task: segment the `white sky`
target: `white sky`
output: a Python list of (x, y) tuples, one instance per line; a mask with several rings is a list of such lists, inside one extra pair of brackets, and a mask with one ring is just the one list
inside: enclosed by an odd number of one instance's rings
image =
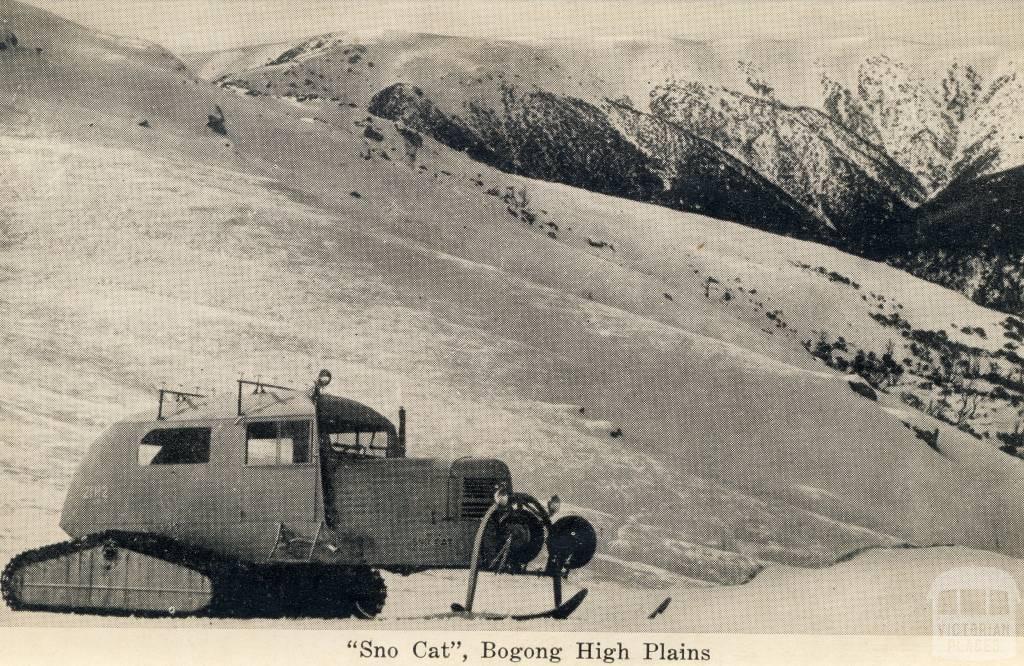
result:
[(572, 36), (617, 37), (669, 36), (702, 39), (737, 37), (812, 38), (852, 36), (910, 40), (964, 47), (987, 45), (1016, 49), (1024, 47), (1024, 3), (1014, 0), (910, 0), (905, 2), (869, 0), (830, 1), (724, 0), (633, 1), (623, 0), (382, 0), (368, 1), (314, 0), (26, 0), (34, 4), (100, 30), (155, 41), (177, 52), (212, 50), (242, 45), (286, 41), (330, 31), (343, 31), (366, 34), (387, 30), (515, 38), (555, 38)]

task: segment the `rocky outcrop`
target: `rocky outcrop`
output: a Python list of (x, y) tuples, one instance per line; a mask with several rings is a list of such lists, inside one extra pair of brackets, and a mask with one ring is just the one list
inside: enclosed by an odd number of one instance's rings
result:
[(0, 52), (4, 51), (13, 50), (18, 47), (18, 37), (12, 32), (5, 29), (0, 29)]

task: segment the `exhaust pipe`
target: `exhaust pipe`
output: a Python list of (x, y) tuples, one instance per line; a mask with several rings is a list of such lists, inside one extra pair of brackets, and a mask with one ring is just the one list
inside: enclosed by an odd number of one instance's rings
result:
[(406, 450), (406, 411), (404, 407), (400, 407), (399, 410), (398, 438), (397, 445), (396, 457), (404, 457)]

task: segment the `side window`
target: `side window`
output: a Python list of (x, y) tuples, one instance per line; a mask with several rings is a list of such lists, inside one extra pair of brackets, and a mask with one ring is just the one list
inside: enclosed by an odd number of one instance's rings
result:
[(254, 422), (247, 425), (246, 465), (302, 464), (310, 462), (310, 421), (286, 421), (284, 422)]
[(209, 463), (211, 434), (211, 428), (172, 428), (151, 430), (140, 442), (137, 461), (141, 465), (194, 464)]
[(258, 465), (277, 464), (277, 423), (273, 422), (248, 423), (247, 431), (246, 464)]

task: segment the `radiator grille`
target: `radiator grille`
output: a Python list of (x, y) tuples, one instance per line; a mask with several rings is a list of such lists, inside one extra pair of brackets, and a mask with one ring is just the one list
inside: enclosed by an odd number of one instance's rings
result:
[(463, 490), (461, 502), (461, 519), (466, 520), (480, 519), (493, 502), (495, 490), (501, 479), (492, 477), (468, 477), (463, 479)]

